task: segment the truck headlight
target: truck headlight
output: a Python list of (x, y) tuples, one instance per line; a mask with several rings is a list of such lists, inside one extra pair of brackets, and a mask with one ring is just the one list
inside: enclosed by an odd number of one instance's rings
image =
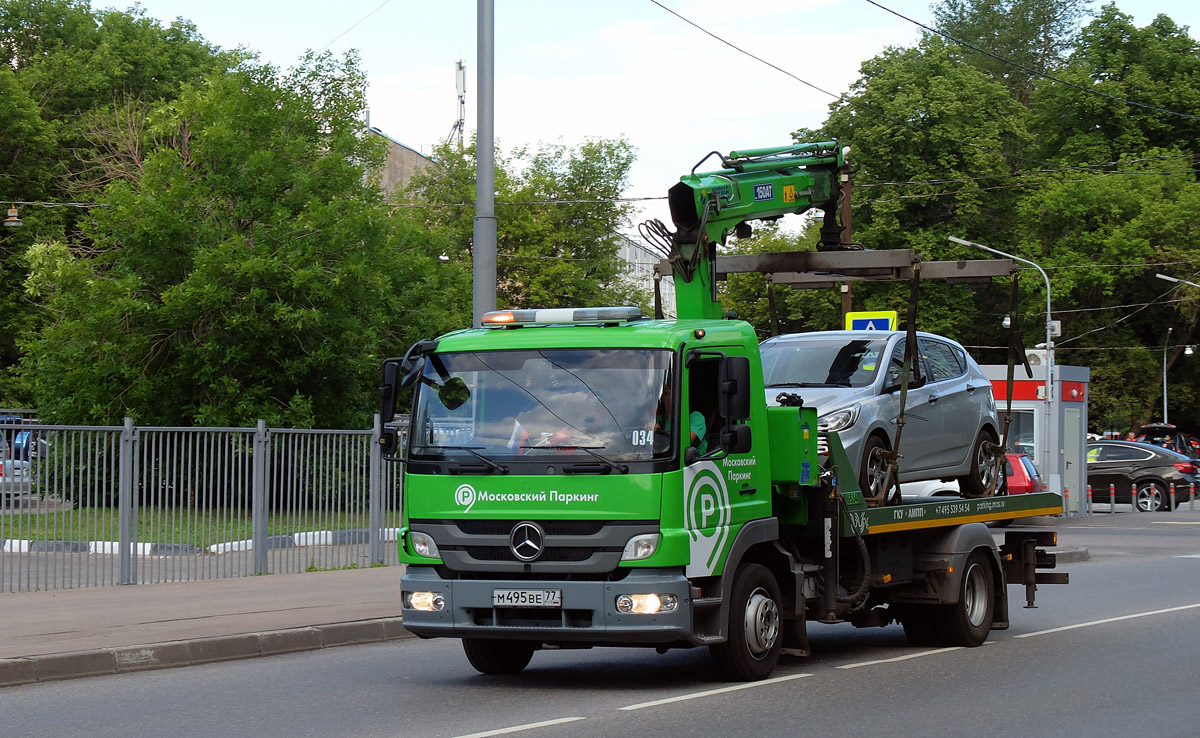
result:
[(657, 532), (652, 534), (644, 534), (632, 537), (624, 547), (621, 558), (622, 561), (633, 561), (647, 559), (655, 553), (659, 544), (660, 536)]
[(445, 606), (445, 601), (444, 596), (441, 592), (423, 591), (414, 591), (412, 592), (404, 592), (402, 596), (403, 605), (405, 608), (428, 612), (434, 612), (443, 610)]
[(440, 553), (437, 546), (432, 537), (427, 534), (415, 531), (410, 533), (410, 541), (414, 551), (421, 556), (431, 558), (440, 558)]
[(843, 430), (854, 424), (858, 417), (859, 409), (857, 407), (836, 411), (831, 413), (818, 419), (818, 429), (822, 431), (833, 432)]
[(615, 603), (618, 612), (626, 614), (653, 614), (674, 612), (678, 607), (678, 598), (672, 594), (623, 594), (618, 596)]

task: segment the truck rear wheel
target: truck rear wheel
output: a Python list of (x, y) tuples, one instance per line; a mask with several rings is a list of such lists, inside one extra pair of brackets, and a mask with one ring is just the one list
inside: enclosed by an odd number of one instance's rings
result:
[(995, 583), (992, 569), (982, 551), (976, 550), (969, 556), (963, 570), (958, 602), (942, 606), (938, 628), (941, 639), (947, 645), (973, 647), (983, 644), (991, 630)]
[(782, 648), (781, 628), (782, 624), (779, 587), (774, 577), (766, 567), (758, 564), (747, 564), (738, 568), (729, 606), (729, 618), (727, 640), (723, 643), (710, 646), (710, 653), (724, 677), (732, 681), (757, 681), (769, 676), (777, 664)]
[(936, 606), (926, 605), (907, 604), (899, 606), (897, 618), (902, 625), (905, 635), (911, 644), (918, 646), (931, 646), (940, 645), (939, 623)]
[(462, 642), (465, 654), (473, 667), (481, 673), (495, 675), (519, 673), (529, 664), (536, 646), (533, 642), (469, 638), (464, 638)]

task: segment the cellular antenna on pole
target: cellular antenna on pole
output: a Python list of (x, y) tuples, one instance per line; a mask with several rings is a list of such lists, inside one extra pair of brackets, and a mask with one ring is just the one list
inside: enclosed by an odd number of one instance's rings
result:
[(458, 116), (452, 130), (452, 136), (457, 135), (457, 147), (461, 153), (463, 146), (463, 142), (465, 122), (466, 71), (463, 63), (460, 59), (455, 65), (458, 106)]

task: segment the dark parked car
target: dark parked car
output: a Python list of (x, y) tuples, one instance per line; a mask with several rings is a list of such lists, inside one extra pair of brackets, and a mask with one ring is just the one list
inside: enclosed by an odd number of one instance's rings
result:
[(1141, 435), (1133, 440), (1179, 452), (1191, 458), (1200, 457), (1200, 453), (1196, 448), (1193, 437), (1180, 431), (1174, 424), (1152, 423), (1141, 426)]
[(1110, 484), (1114, 486), (1116, 503), (1129, 503), (1134, 497), (1133, 489), (1136, 485), (1136, 506), (1140, 511), (1171, 510), (1169, 485), (1174, 482), (1176, 503), (1189, 500), (1190, 486), (1196, 482), (1197, 467), (1193, 459), (1162, 447), (1138, 442), (1120, 441), (1095, 441), (1087, 444), (1087, 480), (1092, 489), (1093, 501), (1108, 502)]

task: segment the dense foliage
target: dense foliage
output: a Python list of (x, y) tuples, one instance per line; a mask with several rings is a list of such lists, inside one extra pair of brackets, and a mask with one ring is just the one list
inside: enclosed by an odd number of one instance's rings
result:
[[(934, 7), (938, 33), (929, 33), (913, 48), (892, 48), (862, 64), (860, 79), (832, 107), (821, 129), (795, 131), (796, 141), (836, 139), (852, 146), (854, 239), (870, 248), (914, 248), (927, 260), (990, 258), (988, 254), (947, 241), (952, 234), (1030, 259), (1050, 273), (1055, 318), (1063, 322), (1063, 336), (1056, 340), (1056, 362), (1091, 367), (1090, 419), (1093, 430), (1123, 429), (1161, 418), (1162, 359), (1167, 357), (1171, 421), (1200, 427), (1200, 365), (1183, 355), (1185, 346), (1199, 342), (1200, 289), (1155, 279), (1156, 272), (1196, 281), (1200, 274), (1196, 223), (1200, 222), (1200, 191), (1196, 163), (1200, 148), (1200, 45), (1165, 15), (1140, 28), (1111, 4), (1079, 28), (1083, 5), (1076, 0), (945, 0)], [(1004, 363), (1007, 338), (1000, 324), (1008, 309), (1009, 288), (999, 281), (985, 289), (925, 283), (917, 327), (958, 338), (986, 363)], [(1022, 270), (1020, 326), (1028, 346), (1045, 339), (1045, 285), (1035, 270)], [(854, 309), (903, 309), (908, 285), (855, 285)], [(797, 305), (791, 305), (783, 323), (802, 321)]]
[[(374, 176), (383, 163), (385, 140), (364, 130), (365, 78), (354, 56), (309, 55), (290, 70), (280, 71), (247, 55), (211, 49), (187, 24), (160, 25), (135, 13), (96, 11), (76, 0), (6, 0), (0, 3), (0, 45), (9, 61), (0, 70), (0, 196), (37, 204), (21, 208), (24, 226), (0, 234), (0, 406), (36, 406), (43, 422), (118, 423), (126, 415), (145, 425), (245, 425), (261, 418), (273, 425), (364, 427), (374, 409), (379, 362), (416, 340), (466, 325), (471, 317), (470, 251), (474, 166), (471, 156), (445, 149), (413, 194), (435, 210), (386, 204)], [(624, 222), (624, 206), (612, 202), (625, 186), (633, 151), (623, 141), (597, 141), (574, 151), (556, 147), (515, 154), (525, 167), (497, 173), (506, 210), (501, 221), (502, 305), (561, 305), (577, 299), (628, 297), (612, 236)]]

